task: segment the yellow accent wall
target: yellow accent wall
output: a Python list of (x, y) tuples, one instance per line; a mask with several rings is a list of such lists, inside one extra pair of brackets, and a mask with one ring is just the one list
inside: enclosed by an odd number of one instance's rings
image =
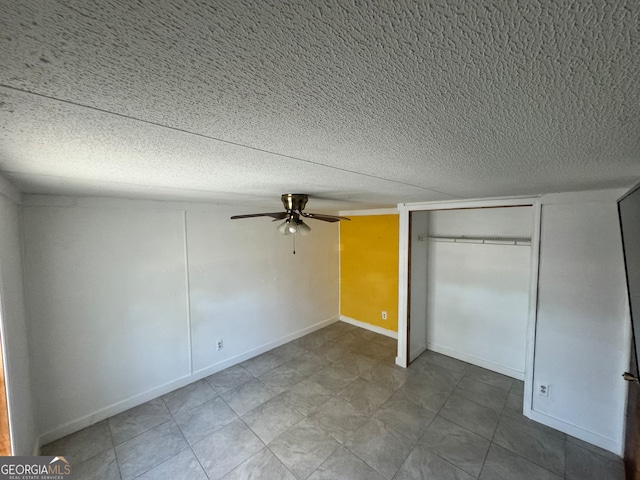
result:
[[(344, 316), (397, 332), (398, 324), (397, 314), (398, 306), (398, 269), (399, 247), (399, 215), (374, 215), (370, 216), (352, 216), (350, 221), (340, 222), (340, 313)], [(387, 320), (382, 320), (381, 311), (387, 311)]]

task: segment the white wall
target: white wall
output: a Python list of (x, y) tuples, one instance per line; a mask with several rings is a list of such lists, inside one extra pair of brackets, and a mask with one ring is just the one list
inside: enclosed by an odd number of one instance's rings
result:
[[(530, 341), (534, 342), (535, 356), (531, 355), (533, 381), (550, 385), (549, 399), (533, 394), (532, 409), (524, 412), (534, 420), (621, 455), (623, 451), (624, 416), (627, 386), (621, 376), (628, 366), (630, 347), (630, 323), (628, 314), (621, 242), (616, 206), (616, 201), (626, 190), (607, 190), (547, 195), (541, 197), (541, 226), (540, 253), (533, 258), (539, 260), (539, 278), (533, 296), (537, 296), (536, 328), (530, 330)], [(406, 327), (408, 266), (408, 211), (461, 208), (475, 205), (522, 204), (522, 198), (398, 205), (401, 217), (399, 320), (399, 365), (406, 350)]]
[(37, 436), (28, 343), (26, 318), (24, 305), (19, 214), (19, 208), (15, 202), (17, 195), (12, 198), (2, 195), (4, 180), (0, 178), (0, 239), (0, 294), (3, 331), (3, 350), (4, 354), (8, 403), (13, 451), (13, 455), (33, 455), (36, 447)]
[[(428, 240), (412, 243), (412, 257), (422, 250), (428, 252), (427, 265), (428, 286), (426, 292), (428, 302), (426, 315), (428, 348), (435, 351), (520, 379), (524, 379), (529, 298), (531, 247), (526, 245), (507, 245), (447, 242)], [(532, 207), (496, 208), (418, 212), (413, 215), (428, 216), (430, 235), (518, 237), (531, 237), (534, 221)]]
[[(291, 254), (291, 238), (280, 236), (269, 219), (229, 220), (230, 214), (243, 212), (222, 207), (119, 200), (26, 196), (23, 208), (26, 294), (29, 313), (38, 413), (43, 442), (47, 442), (219, 370), (336, 319), (338, 311), (338, 266), (337, 227), (314, 221), (310, 236), (298, 241), (297, 255)], [(224, 338), (224, 350), (215, 350), (215, 341)]]
[(486, 208), (471, 208), (447, 210), (436, 210), (422, 213), (429, 215), (429, 223), (432, 235), (489, 236), (522, 237), (530, 237), (533, 229), (533, 218), (532, 207), (526, 206), (516, 206), (512, 207)]
[[(297, 332), (338, 317), (338, 225), (317, 221), (307, 221), (312, 230), (308, 236), (296, 239), (296, 255), (292, 253), (294, 239), (279, 234), (275, 227), (279, 224), (263, 218), (230, 221), (229, 216), (237, 212), (236, 208), (224, 211), (188, 211), (187, 218), (192, 333), (194, 370), (198, 371), (248, 351), (280, 341)], [(215, 340), (224, 339), (224, 349), (218, 352), (212, 347)]]
[[(622, 453), (622, 442), (626, 385), (621, 376), (629, 363), (629, 322), (626, 309), (626, 290), (620, 232), (615, 201), (624, 191), (614, 190), (579, 194), (547, 195), (542, 197), (540, 262), (532, 418), (617, 453)], [(535, 387), (541, 383), (550, 385), (550, 397), (538, 396)]]
[(26, 288), (39, 424), (42, 432), (54, 431), (69, 422), (99, 414), (101, 410), (190, 374), (189, 342), (184, 237), (184, 216), (181, 212), (131, 208), (25, 207), (23, 208)]

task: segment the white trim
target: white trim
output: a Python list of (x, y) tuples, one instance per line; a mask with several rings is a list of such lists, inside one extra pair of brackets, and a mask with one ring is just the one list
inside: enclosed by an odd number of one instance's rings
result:
[(499, 364), (451, 349), (450, 348), (427, 342), (427, 349), (434, 352), (446, 355), (471, 364), (494, 371), (503, 375), (520, 380), (524, 380), (525, 376), (525, 372), (521, 371)]
[(559, 431), (567, 434), (591, 444), (595, 445), (603, 449), (613, 453), (621, 457), (624, 455), (623, 446), (621, 442), (613, 440), (590, 431), (581, 428), (575, 425), (563, 421), (554, 417), (535, 410), (531, 410), (529, 418), (537, 422)]
[(339, 216), (365, 216), (388, 215), (398, 215), (399, 213), (397, 208), (383, 208), (379, 209), (359, 210), (351, 210), (339, 211)]
[(529, 206), (534, 204), (539, 198), (539, 196), (523, 196), (521, 197), (502, 197), (483, 199), (455, 200), (431, 202), (398, 204), (398, 210), (418, 211), (464, 209), (498, 207), (521, 206)]
[(541, 223), (542, 205), (539, 198), (533, 205), (533, 211), (534, 215), (531, 242), (530, 277), (529, 292), (529, 307), (527, 325), (525, 359), (524, 390), (523, 412), (525, 416), (529, 417), (532, 407), (532, 396), (533, 394), (535, 358), (535, 339), (537, 319), (537, 310), (539, 282), (539, 267), (541, 232)]
[(334, 323), (340, 319), (333, 317), (269, 343), (211, 366), (196, 371), (192, 374), (177, 379), (103, 408), (91, 414), (55, 427), (51, 430), (40, 435), (37, 441), (38, 445), (44, 445), (65, 436), (83, 429), (105, 419), (180, 388), (227, 368), (237, 364)]
[(398, 337), (397, 332), (374, 325), (348, 317), (349, 316), (340, 315), (339, 317), (340, 321), (371, 331), (380, 334), (384, 335), (391, 338), (397, 339)]
[[(479, 199), (440, 201), (436, 202), (406, 203), (397, 204), (400, 215), (399, 271), (398, 316), (398, 356), (395, 363), (406, 368), (406, 363), (408, 343), (407, 329), (408, 319), (408, 285), (409, 281), (408, 270), (409, 266), (410, 220), (410, 212), (423, 211), (463, 209), (520, 206), (534, 206), (540, 203), (540, 196), (524, 196), (520, 197), (510, 197)], [(539, 237), (536, 243), (532, 243), (536, 255), (538, 255)], [(535, 317), (533, 323), (533, 332), (535, 332)], [(530, 304), (535, 304), (530, 297)], [(528, 324), (529, 330), (531, 321), (529, 319)], [(537, 292), (537, 281), (535, 287)], [(525, 377), (525, 388), (527, 383)]]
[(405, 368), (407, 367), (408, 337), (407, 333), (408, 319), (408, 295), (409, 273), (409, 254), (410, 232), (410, 215), (408, 209), (401, 209), (400, 214), (399, 237), (399, 271), (398, 294), (398, 355), (396, 358), (396, 364)]

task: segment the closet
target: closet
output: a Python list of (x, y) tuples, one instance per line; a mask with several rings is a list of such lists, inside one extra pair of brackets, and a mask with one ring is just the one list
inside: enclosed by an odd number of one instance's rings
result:
[(409, 362), (429, 349), (524, 381), (532, 262), (532, 236), (534, 220), (533, 206), (453, 209), (410, 212), (409, 326)]

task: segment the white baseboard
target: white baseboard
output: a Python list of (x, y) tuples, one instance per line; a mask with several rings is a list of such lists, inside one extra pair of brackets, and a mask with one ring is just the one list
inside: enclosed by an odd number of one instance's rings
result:
[(373, 332), (387, 336), (395, 339), (399, 338), (397, 332), (380, 327), (348, 317), (349, 316), (340, 315), (339, 317), (340, 321), (365, 329), (369, 330)]
[(38, 452), (40, 447), (65, 436), (83, 429), (103, 420), (149, 401), (232, 366), (261, 354), (334, 323), (338, 321), (338, 317), (333, 317), (293, 333), (274, 341), (233, 357), (224, 361), (194, 372), (190, 375), (185, 376), (128, 398), (100, 409), (91, 414), (60, 425), (40, 435), (36, 442), (36, 448)]
[(470, 355), (442, 346), (431, 343), (427, 343), (427, 348), (432, 351), (443, 354), (474, 365), (491, 370), (518, 380), (524, 381), (525, 377), (524, 372), (480, 358)]
[(624, 446), (621, 441), (616, 441), (584, 429), (551, 416), (532, 409), (529, 413), (528, 417), (532, 420), (579, 439), (613, 453), (621, 457), (624, 457)]
[(395, 357), (395, 364), (403, 368), (407, 368), (407, 366), (405, 362), (399, 357)]
[(276, 341), (268, 343), (249, 351), (226, 360), (217, 364), (195, 371), (192, 375), (198, 375), (198, 379), (206, 377), (213, 374), (261, 354), (285, 344), (289, 342), (323, 328), (339, 321), (339, 317), (333, 317), (296, 332), (283, 337)]
[[(624, 452), (622, 443), (605, 437), (541, 412), (533, 410), (524, 413), (530, 419), (554, 429), (604, 449), (622, 457)], [(524, 372), (520, 372), (514, 369), (500, 365), (441, 346), (428, 343), (428, 349), (432, 351), (446, 355), (520, 380), (524, 380)]]

